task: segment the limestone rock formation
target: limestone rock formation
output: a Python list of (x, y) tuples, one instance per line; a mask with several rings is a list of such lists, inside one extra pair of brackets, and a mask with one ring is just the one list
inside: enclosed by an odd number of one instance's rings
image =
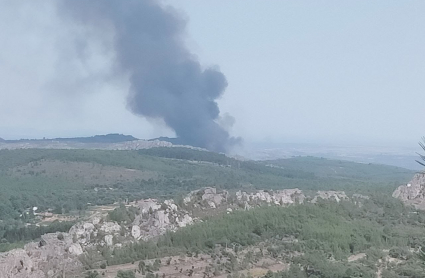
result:
[(77, 240), (79, 244), (85, 246), (89, 245), (92, 239), (90, 238), (94, 235), (95, 228), (94, 224), (90, 223), (79, 223), (73, 226), (72, 226), (69, 232), (73, 237), (73, 238)]
[(147, 240), (163, 234), (168, 230), (173, 231), (181, 227), (184, 227), (193, 223), (194, 219), (190, 216), (188, 212), (178, 207), (173, 200), (166, 200), (162, 202), (155, 199), (148, 199), (135, 202), (140, 212), (136, 217), (132, 224), (131, 231), (131, 236), (135, 239), (140, 240)]
[(111, 234), (107, 235), (104, 237), (104, 240), (107, 246), (109, 247), (113, 246), (114, 242), (113, 244), (113, 235), (109, 235)]
[(80, 244), (78, 243), (74, 243), (70, 245), (68, 249), (69, 251), (69, 253), (73, 254), (78, 256), (83, 254), (84, 252)]
[(133, 225), (132, 227), (131, 234), (134, 239), (138, 239), (140, 237), (141, 233), (140, 227), (136, 225)]
[(119, 233), (121, 230), (121, 226), (115, 222), (105, 222), (100, 226), (99, 230), (105, 233), (106, 234), (112, 234)]
[(257, 203), (259, 202), (272, 203), (276, 205), (285, 205), (290, 204), (303, 203), (305, 199), (305, 196), (302, 191), (297, 188), (295, 189), (288, 189), (273, 191), (268, 191), (260, 190), (252, 193), (248, 193), (240, 191), (236, 192), (236, 198), (238, 202), (243, 203), (246, 208), (249, 203)]
[(188, 215), (190, 214), (185, 214), (181, 219), (177, 219), (177, 222), (179, 227), (185, 227), (185, 226), (193, 224), (194, 220), (191, 216)]
[[(106, 246), (110, 248), (118, 248), (127, 243), (139, 240), (149, 240), (170, 231), (175, 231), (180, 228), (193, 224), (198, 219), (194, 217), (195, 212), (209, 213), (216, 208), (218, 213), (231, 213), (235, 210), (242, 209), (247, 210), (254, 206), (269, 205), (283, 206), (308, 202), (317, 202), (318, 198), (337, 201), (349, 200), (344, 191), (319, 191), (314, 198), (307, 198), (300, 189), (290, 189), (271, 191), (260, 190), (248, 193), (240, 191), (230, 195), (227, 191), (218, 191), (214, 188), (208, 187), (191, 192), (184, 198), (183, 203), (179, 206), (172, 200), (161, 201), (154, 199), (141, 200), (129, 204), (137, 209), (132, 223), (120, 223), (112, 222), (106, 217), (98, 213), (86, 220), (76, 224), (66, 233), (56, 233), (43, 235), (41, 241), (27, 244), (23, 249), (17, 249), (0, 254), (0, 277), (26, 277), (43, 278), (58, 277), (62, 272), (67, 273), (66, 277), (73, 277), (71, 272), (81, 273), (82, 265), (78, 257), (99, 246)], [(423, 188), (425, 184), (425, 176), (418, 176), (409, 184), (396, 190), (393, 195), (408, 201), (419, 199), (424, 200), (425, 192)], [(353, 196), (353, 200), (367, 199), (367, 196)]]
[(227, 191), (222, 191), (221, 193), (217, 193), (217, 192), (216, 188), (208, 187), (190, 192), (183, 200), (185, 205), (193, 204), (196, 207), (203, 206), (209, 208), (216, 208), (222, 204), (222, 203), (227, 201), (228, 193)]
[(418, 209), (425, 209), (425, 173), (417, 173), (413, 178), (408, 184), (400, 186), (393, 192), (392, 196), (399, 199), (406, 204), (412, 205)]
[(78, 258), (82, 251), (81, 246), (77, 243), (73, 243), (71, 236), (67, 233), (54, 233), (41, 236), (43, 244), (37, 242), (33, 242), (25, 245), (23, 249), (15, 249), (4, 253), (0, 253), (0, 277), (11, 277), (22, 278), (31, 277), (36, 278), (55, 277), (64, 272), (70, 273), (82, 271), (82, 265)]
[[(144, 199), (131, 204), (139, 210), (133, 222), (128, 225), (121, 225), (115, 222), (107, 221), (96, 216), (84, 222), (78, 223), (71, 228), (69, 233), (76, 243), (77, 243), (84, 249), (97, 246), (119, 247), (121, 244), (137, 240), (147, 240), (163, 234), (168, 230), (173, 231), (179, 228), (192, 224), (194, 220), (190, 215), (188, 211), (181, 209), (175, 204), (173, 200), (166, 200), (162, 202), (155, 199)], [(76, 246), (71, 249), (75, 252), (80, 253), (80, 251)]]
[(142, 214), (149, 213), (147, 212), (158, 210), (161, 206), (156, 199), (144, 199), (142, 200), (137, 201), (136, 206), (140, 209)]
[(315, 203), (319, 200), (317, 199), (320, 198), (326, 200), (333, 200), (337, 202), (349, 200), (349, 198), (344, 191), (318, 191), (316, 196), (312, 199), (311, 203)]

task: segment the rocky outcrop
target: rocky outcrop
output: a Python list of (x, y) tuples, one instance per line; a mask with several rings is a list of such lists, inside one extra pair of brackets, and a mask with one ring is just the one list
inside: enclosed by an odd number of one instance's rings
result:
[(355, 194), (352, 195), (352, 198), (355, 199), (361, 199), (368, 200), (371, 198), (368, 196), (364, 195), (355, 193)]
[(72, 226), (69, 232), (73, 237), (75, 241), (78, 241), (78, 243), (84, 246), (86, 246), (90, 244), (90, 243), (93, 239), (92, 237), (97, 235), (93, 232), (95, 231), (95, 227), (93, 223), (79, 223), (73, 226)]
[(187, 214), (185, 214), (181, 219), (177, 218), (176, 221), (179, 227), (185, 227), (189, 225), (193, 224), (194, 220), (192, 217)]
[[(255, 206), (268, 205), (276, 205), (283, 206), (308, 202), (317, 202), (318, 198), (337, 201), (349, 200), (345, 193), (341, 191), (320, 191), (312, 198), (307, 198), (300, 189), (290, 189), (271, 191), (260, 190), (248, 193), (241, 191), (231, 194), (226, 191), (218, 191), (214, 188), (209, 187), (190, 192), (184, 199), (180, 207), (172, 200), (161, 201), (154, 199), (140, 200), (131, 204), (131, 211), (136, 211), (132, 223), (119, 224), (97, 214), (89, 219), (73, 226), (68, 233), (44, 234), (40, 242), (27, 244), (24, 249), (17, 249), (0, 255), (0, 277), (33, 277), (37, 278), (56, 277), (62, 272), (68, 273), (66, 277), (72, 277), (71, 270), (78, 272), (84, 267), (77, 258), (90, 250), (94, 250), (98, 246), (106, 246), (112, 248), (119, 248), (123, 244), (140, 240), (149, 240), (170, 231), (175, 231), (180, 228), (193, 224), (196, 220), (192, 213), (203, 211), (209, 213), (216, 208), (217, 213), (231, 213), (235, 210), (241, 209), (248, 209)], [(419, 192), (416, 188), (413, 193), (400, 188), (396, 196), (406, 196), (407, 199), (422, 196), (422, 186)], [(422, 176), (406, 187), (410, 190), (417, 187), (417, 184), (425, 184)], [(359, 195), (356, 199), (365, 199), (368, 197)]]
[(115, 247), (120, 246), (124, 243), (136, 240), (148, 240), (163, 234), (167, 231), (174, 231), (179, 228), (192, 224), (194, 220), (187, 211), (178, 208), (173, 200), (166, 200), (162, 202), (155, 199), (139, 200), (131, 205), (137, 209), (134, 221), (125, 225), (121, 225), (115, 222), (107, 221), (98, 217), (94, 217), (88, 221), (74, 225), (69, 232), (75, 242), (81, 245), (83, 249), (98, 245), (102, 246)]
[[(298, 188), (293, 189), (273, 190), (260, 190), (252, 192), (237, 191), (234, 195), (230, 194), (226, 191), (219, 192), (214, 188), (207, 187), (202, 189), (190, 192), (184, 199), (184, 205), (204, 210), (207, 209), (214, 209), (224, 205), (229, 206), (236, 206), (246, 210), (256, 206), (260, 206), (263, 204), (271, 204), (285, 206), (295, 204), (301, 204), (307, 202), (316, 203), (318, 199), (331, 200), (338, 202), (343, 201), (349, 201), (350, 199), (344, 191), (318, 191), (313, 197), (308, 197)], [(369, 197), (358, 194), (353, 196), (353, 198), (358, 199), (366, 199)]]
[(140, 238), (141, 234), (141, 231), (139, 226), (137, 225), (133, 225), (131, 230), (131, 234), (134, 239), (136, 239)]
[(247, 207), (249, 207), (249, 204), (256, 203), (260, 202), (271, 203), (278, 205), (296, 204), (297, 203), (299, 204), (304, 202), (305, 196), (302, 191), (296, 188), (297, 189), (289, 189), (274, 191), (266, 191), (262, 190), (252, 193), (248, 193), (240, 191), (236, 192), (236, 198), (238, 202), (243, 204)]
[(190, 216), (188, 212), (182, 209), (179, 209), (173, 200), (166, 200), (163, 202), (153, 199), (141, 201), (136, 203), (139, 208), (140, 214), (136, 216), (135, 220), (133, 222), (131, 230), (132, 237), (138, 240), (147, 240), (163, 234), (167, 231), (174, 231), (181, 227), (184, 227), (193, 223), (194, 219)]
[(113, 239), (113, 235), (109, 234), (105, 236), (104, 239), (105, 242), (108, 247), (112, 247), (114, 244)]
[(30, 277), (34, 278), (57, 277), (64, 272), (69, 273), (82, 271), (82, 265), (78, 258), (83, 252), (81, 247), (78, 243), (74, 243), (69, 233), (55, 233), (43, 235), (40, 242), (35, 242), (27, 244), (23, 249), (17, 249), (4, 253), (0, 253), (0, 277), (8, 277), (25, 278)]
[(122, 227), (118, 224), (114, 222), (103, 221), (98, 218), (99, 217), (95, 217), (87, 222), (78, 223), (71, 227), (69, 233), (75, 243), (79, 244), (83, 249), (98, 245), (102, 246), (106, 245), (109, 246), (113, 246), (113, 238), (121, 234)]
[[(189, 211), (201, 211), (217, 209), (221, 207), (225, 207), (227, 214), (238, 208), (249, 209), (255, 206), (260, 206), (263, 204), (271, 204), (283, 206), (295, 204), (301, 204), (310, 200), (313, 203), (317, 202), (318, 198), (340, 202), (342, 200), (349, 200), (344, 191), (319, 191), (313, 199), (307, 198), (300, 189), (288, 189), (272, 191), (261, 190), (249, 193), (241, 191), (231, 195), (225, 190), (218, 192), (216, 188), (206, 187), (189, 193), (183, 200), (183, 208), (176, 205), (173, 200), (166, 200), (162, 202), (155, 199), (148, 199), (140, 200), (131, 204), (137, 211), (133, 222), (122, 225), (94, 217), (89, 221), (74, 225), (69, 232), (75, 243), (79, 244), (83, 250), (97, 245), (113, 247), (120, 246), (124, 243), (136, 240), (149, 240), (170, 231), (175, 231), (180, 228), (193, 224), (196, 220)], [(72, 250), (78, 253), (81, 253), (76, 245)]]
[(318, 198), (325, 200), (333, 200), (337, 202), (339, 202), (343, 200), (345, 201), (349, 200), (349, 198), (344, 191), (318, 191), (316, 196), (311, 200), (311, 203), (316, 203), (318, 200)]
[(107, 234), (117, 234), (121, 232), (121, 226), (115, 222), (105, 222), (101, 224), (99, 230), (104, 233)]
[(0, 277), (10, 277), (23, 278), (30, 277), (41, 278), (45, 276), (45, 273), (41, 270), (35, 267), (33, 261), (24, 249), (17, 249), (1, 254), (0, 255)]
[(191, 204), (195, 207), (203, 207), (216, 208), (222, 204), (223, 202), (227, 201), (228, 193), (227, 191), (223, 191), (219, 193), (218, 194), (216, 188), (208, 187), (194, 191), (190, 192), (183, 200), (185, 205), (187, 205)]
[(142, 214), (149, 213), (147, 212), (158, 210), (161, 206), (157, 200), (153, 199), (145, 199), (137, 201), (136, 206), (139, 207), (140, 210)]
[(425, 209), (425, 173), (417, 173), (410, 182), (405, 185), (400, 186), (393, 192), (392, 196), (399, 199), (406, 204), (412, 205), (418, 209)]
[(69, 253), (74, 254), (78, 256), (83, 254), (84, 252), (80, 244), (78, 243), (74, 243), (70, 245), (68, 249), (69, 251)]

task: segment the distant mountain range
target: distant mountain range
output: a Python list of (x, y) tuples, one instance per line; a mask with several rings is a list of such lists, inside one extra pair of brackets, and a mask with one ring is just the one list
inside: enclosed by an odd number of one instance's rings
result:
[[(416, 170), (423, 170), (423, 166), (417, 163), (419, 148), (402, 148), (355, 146), (323, 145), (303, 144), (280, 144), (276, 145), (256, 145), (246, 146), (245, 153), (242, 154), (245, 158), (255, 160), (269, 160), (287, 158), (299, 156), (308, 156), (323, 157), (331, 159), (354, 161), (364, 163), (382, 164), (391, 165)], [(87, 137), (63, 138), (6, 140), (0, 137), (0, 149), (44, 148), (51, 149), (93, 149), (126, 150), (145, 149), (155, 147), (169, 147), (173, 145), (185, 146), (186, 145), (180, 138), (160, 137), (152, 139), (144, 140), (139, 139), (131, 135), (115, 134), (98, 135)]]
[[(60, 142), (88, 143), (118, 143), (134, 141), (141, 140), (131, 135), (126, 135), (114, 133), (113, 134), (99, 135), (88, 137), (59, 138), (30, 139), (6, 140), (0, 137), (0, 143), (10, 143), (43, 142), (49, 142), (53, 141)], [(161, 137), (150, 139), (146, 141), (153, 141), (157, 140), (160, 141), (169, 142), (175, 145), (185, 145), (183, 141), (179, 138)]]
[(88, 143), (117, 143), (133, 141), (140, 140), (130, 135), (116, 134), (108, 134), (106, 135), (97, 135), (89, 137), (62, 138), (42, 139), (29, 139), (9, 140), (5, 140), (0, 137), (0, 142), (5, 143), (16, 143), (37, 142), (47, 142), (51, 141), (62, 142)]

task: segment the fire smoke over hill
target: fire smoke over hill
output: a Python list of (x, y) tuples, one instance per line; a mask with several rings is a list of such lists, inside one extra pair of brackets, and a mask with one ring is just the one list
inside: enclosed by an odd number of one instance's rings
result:
[(63, 0), (59, 6), (60, 12), (81, 26), (95, 32), (100, 37), (104, 34), (113, 34), (110, 40), (105, 39), (104, 43), (110, 43), (115, 53), (116, 64), (119, 74), (129, 74), (130, 88), (128, 99), (128, 107), (133, 113), (149, 118), (160, 118), (173, 130), (183, 143), (218, 151), (226, 151), (233, 145), (238, 143), (240, 139), (231, 137), (227, 131), (217, 123), (220, 117), (220, 112), (216, 101), (224, 92), (227, 86), (227, 81), (223, 73), (214, 68), (202, 68), (198, 60), (185, 46), (184, 37), (186, 23), (178, 13), (170, 7), (162, 6), (160, 1), (155, 0), (131, 1), (97, 0), (85, 1), (79, 0)]

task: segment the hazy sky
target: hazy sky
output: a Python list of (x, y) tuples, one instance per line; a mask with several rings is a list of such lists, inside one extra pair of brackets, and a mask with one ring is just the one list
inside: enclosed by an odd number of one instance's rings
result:
[[(217, 66), (226, 75), (229, 85), (219, 103), (222, 113), (230, 113), (236, 120), (231, 134), (243, 137), (245, 141), (354, 143), (371, 144), (415, 145), (425, 133), (425, 31), (425, 1), (328, 1), (234, 0), (230, 1), (175, 0), (166, 2), (177, 8), (187, 20), (187, 45), (205, 66)], [(148, 120), (131, 114), (126, 108), (128, 83), (124, 76), (117, 77), (112, 69), (110, 49), (94, 42), (81, 42), (88, 44), (89, 53), (79, 53), (75, 46), (74, 36), (82, 30), (57, 15), (53, 1), (20, 1), (6, 0), (0, 2), (0, 138), (83, 136), (116, 132), (147, 138), (173, 134), (161, 122)], [(80, 55), (91, 55), (83, 63)]]

